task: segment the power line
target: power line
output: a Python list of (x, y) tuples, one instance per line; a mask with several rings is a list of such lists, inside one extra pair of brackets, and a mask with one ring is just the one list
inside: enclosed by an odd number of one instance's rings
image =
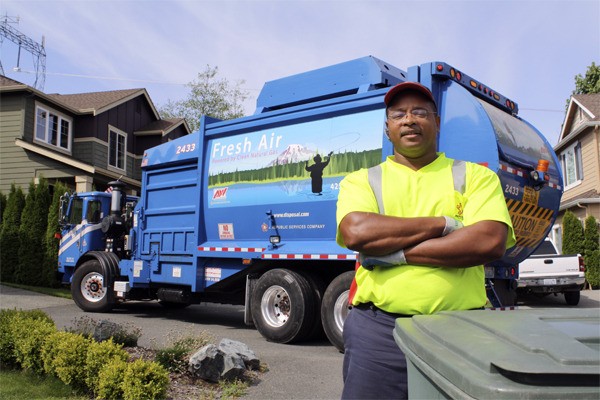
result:
[[(101, 76), (81, 74), (70, 73), (54, 72), (50, 72), (46, 71), (46, 74), (49, 75), (71, 77), (89, 79), (109, 80), (118, 81), (135, 82), (144, 83), (161, 84), (168, 85), (185, 86), (189, 84), (187, 83), (176, 82), (170, 81), (165, 81), (142, 79), (131, 78), (123, 77), (115, 77)], [(20, 69), (15, 72), (28, 73), (35, 73), (35, 71), (32, 71)], [(260, 91), (260, 89), (250, 88), (244, 88), (244, 90), (253, 91)]]
[(519, 108), (519, 111), (528, 111), (547, 112), (551, 112), (564, 114), (565, 112), (565, 110), (560, 110), (544, 109), (526, 108)]
[[(115, 77), (99, 76), (80, 74), (69, 73), (51, 72), (46, 72), (47, 75), (63, 76), (81, 78), (106, 80), (125, 81), (161, 84), (176, 85), (185, 86), (187, 83), (174, 82), (140, 79), (120, 77)], [(17, 72), (30, 73), (35, 73), (35, 71), (31, 71), (19, 69)]]

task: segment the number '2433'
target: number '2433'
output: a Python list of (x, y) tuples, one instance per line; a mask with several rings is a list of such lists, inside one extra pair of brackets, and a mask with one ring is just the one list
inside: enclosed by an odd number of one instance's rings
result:
[(177, 154), (185, 153), (194, 151), (195, 149), (195, 143), (188, 143), (190, 144), (180, 145), (182, 146), (177, 146), (176, 153)]

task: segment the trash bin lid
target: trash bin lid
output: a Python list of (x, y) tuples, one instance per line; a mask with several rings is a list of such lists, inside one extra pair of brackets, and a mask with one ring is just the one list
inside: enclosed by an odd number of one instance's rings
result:
[(395, 340), (410, 361), (431, 381), (453, 398), (465, 397), (505, 399), (560, 398), (570, 397), (585, 398), (586, 394), (595, 399), (600, 398), (600, 311), (596, 309), (520, 309), (508, 311), (484, 310), (442, 312), (438, 314), (398, 319), (394, 331)]

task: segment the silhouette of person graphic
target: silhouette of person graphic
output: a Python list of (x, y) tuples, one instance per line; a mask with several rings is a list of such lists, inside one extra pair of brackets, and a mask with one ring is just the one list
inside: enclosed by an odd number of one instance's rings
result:
[(311, 181), (312, 187), (312, 192), (318, 195), (322, 195), (322, 187), (323, 181), (322, 177), (324, 168), (328, 165), (331, 159), (333, 152), (330, 152), (327, 157), (327, 160), (323, 162), (321, 156), (318, 154), (313, 158), (314, 164), (310, 166), (307, 164), (310, 162), (306, 161), (305, 170), (310, 172)]

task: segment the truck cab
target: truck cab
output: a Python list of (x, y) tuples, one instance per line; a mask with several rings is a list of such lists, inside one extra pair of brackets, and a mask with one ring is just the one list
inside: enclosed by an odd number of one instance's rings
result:
[[(65, 193), (60, 200), (59, 217), (60, 229), (61, 229), (58, 260), (59, 271), (62, 272), (62, 283), (70, 283), (73, 272), (83, 256), (92, 251), (105, 250), (107, 246), (107, 229), (111, 224), (110, 214), (113, 195), (109, 192), (91, 191), (93, 192)], [(130, 207), (137, 202), (138, 198), (134, 196), (126, 196), (125, 201)]]

